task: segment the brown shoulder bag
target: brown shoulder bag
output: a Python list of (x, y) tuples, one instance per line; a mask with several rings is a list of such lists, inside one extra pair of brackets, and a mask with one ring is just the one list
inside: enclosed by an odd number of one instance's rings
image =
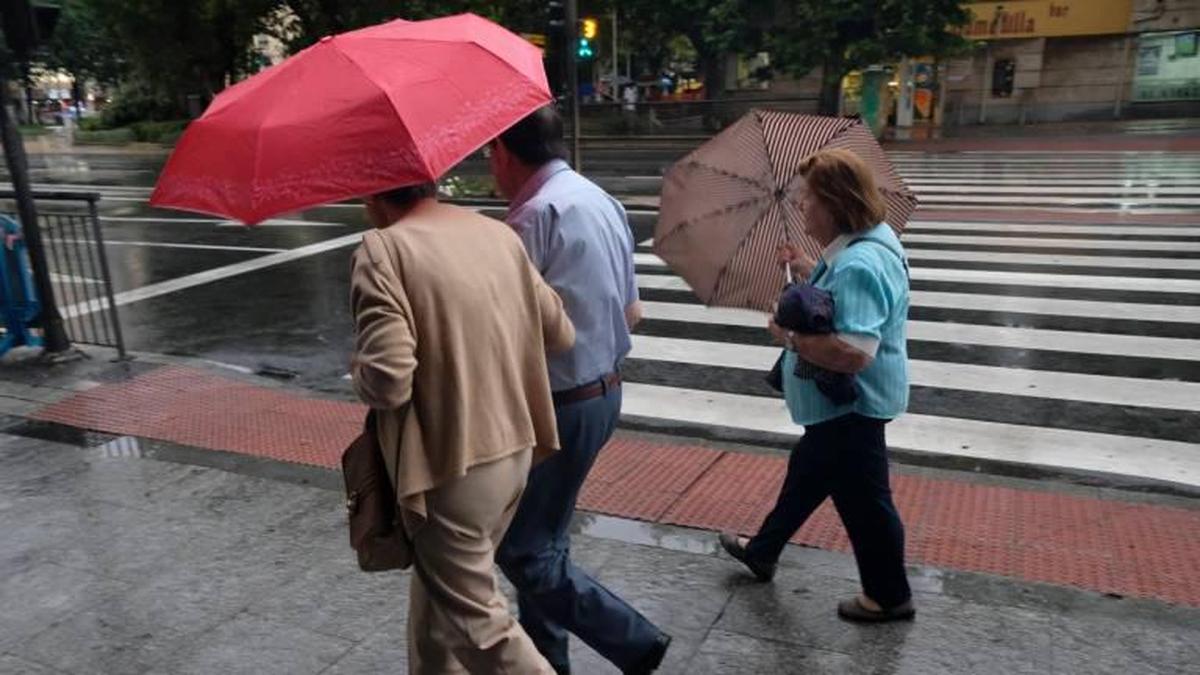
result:
[(363, 432), (342, 454), (342, 466), (347, 496), (350, 536), (350, 544), (357, 554), (359, 566), (363, 571), (374, 572), (408, 568), (412, 563), (412, 548), (403, 524), (394, 486), (398, 481), (398, 457), (396, 464), (397, 475), (390, 480), (376, 430), (376, 414), (373, 409), (367, 415)]

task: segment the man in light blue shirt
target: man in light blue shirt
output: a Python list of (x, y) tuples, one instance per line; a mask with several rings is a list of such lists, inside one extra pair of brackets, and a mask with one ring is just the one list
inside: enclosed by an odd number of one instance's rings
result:
[(634, 270), (632, 234), (622, 204), (568, 166), (561, 118), (552, 108), (542, 108), (507, 131), (487, 148), (498, 189), (511, 200), (507, 221), (522, 238), (532, 263), (561, 298), (577, 333), (574, 349), (547, 359), (562, 450), (534, 468), (513, 521), (497, 554), (497, 562), (518, 591), (520, 623), (558, 673), (569, 673), (568, 632), (574, 634), (626, 673), (650, 673), (660, 666), (671, 639), (647, 619), (572, 563), (569, 556), (569, 529), (578, 494), (598, 454), (615, 430), (621, 407), (620, 364), (631, 349), (630, 331), (642, 316)]

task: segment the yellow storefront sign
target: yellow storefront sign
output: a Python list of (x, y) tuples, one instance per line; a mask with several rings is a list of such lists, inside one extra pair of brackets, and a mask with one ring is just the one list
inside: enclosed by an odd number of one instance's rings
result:
[(966, 37), (980, 40), (1118, 34), (1127, 32), (1130, 24), (1133, 0), (1013, 0), (1006, 2), (973, 2), (965, 4), (972, 18), (959, 32)]

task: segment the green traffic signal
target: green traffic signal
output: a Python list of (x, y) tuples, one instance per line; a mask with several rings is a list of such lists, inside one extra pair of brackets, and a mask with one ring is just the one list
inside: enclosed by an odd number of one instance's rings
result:
[(589, 59), (594, 57), (594, 51), (589, 40), (586, 38), (580, 38), (578, 43), (577, 54), (578, 58), (583, 59)]

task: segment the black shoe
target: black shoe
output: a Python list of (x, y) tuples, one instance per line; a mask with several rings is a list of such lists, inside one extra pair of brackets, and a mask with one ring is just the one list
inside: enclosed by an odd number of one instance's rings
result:
[(663, 661), (672, 641), (672, 636), (661, 632), (646, 654), (632, 667), (623, 671), (624, 675), (647, 675), (652, 673), (660, 667)]
[(856, 598), (840, 602), (838, 608), (838, 616), (845, 620), (862, 623), (883, 623), (897, 621), (912, 620), (915, 616), (916, 611), (911, 599), (894, 607), (878, 611), (867, 608)]
[(724, 533), (719, 536), (720, 544), (728, 554), (745, 565), (760, 582), (768, 582), (772, 580), (776, 572), (776, 564), (758, 562), (749, 558), (745, 547), (741, 544), (737, 535)]

